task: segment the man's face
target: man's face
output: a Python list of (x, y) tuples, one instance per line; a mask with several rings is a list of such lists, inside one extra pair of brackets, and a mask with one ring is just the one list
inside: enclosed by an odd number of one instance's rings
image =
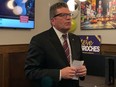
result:
[(58, 30), (62, 32), (63, 33), (69, 32), (68, 31), (71, 27), (71, 16), (70, 12), (68, 8), (63, 8), (65, 7), (57, 9), (57, 11), (56, 16), (52, 19), (51, 20), (52, 25)]

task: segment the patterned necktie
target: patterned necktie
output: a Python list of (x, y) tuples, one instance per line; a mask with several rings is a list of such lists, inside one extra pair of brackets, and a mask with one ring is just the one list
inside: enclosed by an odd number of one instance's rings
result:
[(64, 40), (63, 45), (63, 47), (65, 51), (65, 53), (67, 57), (69, 64), (70, 62), (70, 53), (68, 44), (67, 39), (67, 34), (66, 34), (62, 35), (62, 36)]

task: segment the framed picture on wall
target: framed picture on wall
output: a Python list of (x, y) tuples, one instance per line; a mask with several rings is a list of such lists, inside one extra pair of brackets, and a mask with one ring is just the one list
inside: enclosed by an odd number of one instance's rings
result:
[(84, 30), (103, 30), (116, 29), (116, 0), (88, 0), (85, 2), (81, 2), (81, 29)]

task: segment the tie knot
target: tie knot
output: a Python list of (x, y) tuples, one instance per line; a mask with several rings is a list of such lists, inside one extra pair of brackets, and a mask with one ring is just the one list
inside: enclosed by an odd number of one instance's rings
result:
[(62, 37), (65, 39), (67, 39), (67, 34), (63, 34)]

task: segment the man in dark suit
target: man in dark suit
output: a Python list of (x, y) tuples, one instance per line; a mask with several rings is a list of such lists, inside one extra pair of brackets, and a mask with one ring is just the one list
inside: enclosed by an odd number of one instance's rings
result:
[[(73, 59), (74, 60), (83, 60), (82, 58), (82, 54), (80, 38), (78, 36), (68, 32), (71, 26), (71, 14), (66, 3), (60, 2), (58, 2), (50, 7), (50, 19), (52, 27), (50, 29), (43, 32), (39, 34), (34, 36), (31, 41), (29, 47), (28, 54), (25, 63), (25, 71), (27, 78), (28, 78), (34, 82), (33, 87), (35, 86), (36, 87), (79, 87), (79, 79), (84, 79), (84, 78), (86, 74), (86, 69), (85, 65), (84, 65), (77, 67), (72, 66)], [(65, 51), (63, 47), (63, 44), (64, 40), (62, 36), (64, 34), (68, 35), (67, 36), (66, 41), (67, 39), (68, 49), (68, 54), (69, 60), (67, 60), (67, 53), (65, 53)], [(73, 77), (77, 77), (78, 79), (73, 79)]]

